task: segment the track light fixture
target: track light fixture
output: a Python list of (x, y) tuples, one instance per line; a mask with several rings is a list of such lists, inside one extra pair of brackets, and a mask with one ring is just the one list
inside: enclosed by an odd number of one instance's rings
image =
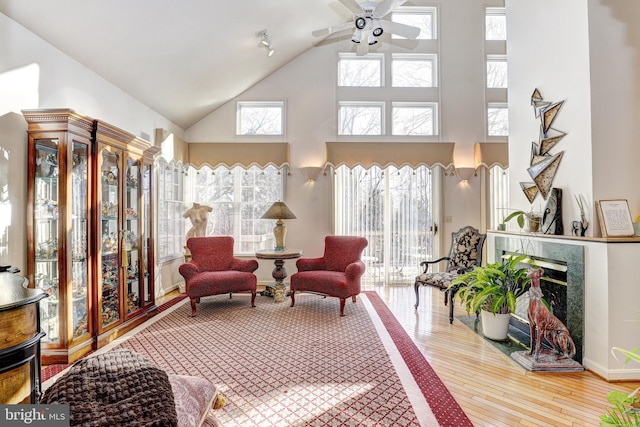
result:
[(265, 48), (267, 52), (267, 56), (270, 57), (275, 53), (275, 48), (274, 50), (271, 46), (271, 42), (270, 37), (268, 34), (267, 29), (263, 30), (258, 33), (258, 37), (260, 41), (260, 46)]

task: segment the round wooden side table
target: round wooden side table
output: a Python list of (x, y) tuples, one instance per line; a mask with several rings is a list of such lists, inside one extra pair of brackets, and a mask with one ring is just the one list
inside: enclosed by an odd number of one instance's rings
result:
[(265, 249), (256, 251), (256, 257), (260, 259), (267, 259), (274, 260), (275, 267), (272, 272), (272, 276), (276, 283), (272, 286), (267, 285), (267, 292), (271, 286), (273, 289), (274, 302), (283, 302), (286, 294), (288, 293), (284, 281), (287, 276), (287, 272), (284, 265), (286, 259), (295, 259), (302, 256), (302, 250), (294, 248), (285, 248), (281, 250), (271, 249)]

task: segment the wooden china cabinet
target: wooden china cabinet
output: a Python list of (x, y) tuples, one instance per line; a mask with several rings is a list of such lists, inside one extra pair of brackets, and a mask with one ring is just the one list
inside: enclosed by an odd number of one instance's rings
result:
[(42, 341), (42, 363), (71, 363), (93, 350), (99, 348), (156, 313), (153, 284), (152, 187), (153, 158), (159, 150), (143, 140), (112, 126), (77, 113), (69, 109), (23, 110), (28, 127), (27, 247), (27, 277), (30, 287), (42, 289), (50, 296), (40, 304), (42, 330), (46, 334)]
[(153, 157), (160, 151), (143, 140), (103, 122), (97, 122), (96, 133), (96, 160), (95, 205), (98, 211), (97, 232), (101, 242), (96, 249), (96, 287), (99, 316), (96, 323), (98, 340), (96, 344), (100, 347), (145, 320), (148, 314), (156, 311), (153, 282), (153, 270), (154, 260), (152, 232), (153, 228), (151, 198), (153, 170)]

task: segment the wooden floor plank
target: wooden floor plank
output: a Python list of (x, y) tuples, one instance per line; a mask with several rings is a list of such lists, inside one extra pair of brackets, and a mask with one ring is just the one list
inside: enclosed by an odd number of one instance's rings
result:
[[(442, 294), (436, 290), (426, 287), (420, 290), (420, 306), (415, 311), (415, 293), (412, 285), (365, 287), (365, 290), (375, 290), (383, 299), (476, 427), (551, 426), (597, 426), (607, 404), (606, 395), (611, 390), (630, 392), (640, 387), (640, 382), (620, 382), (610, 383), (588, 371), (577, 373), (535, 373), (527, 371), (512, 359), (498, 350), (487, 340), (459, 321), (449, 324), (448, 308), (444, 306)], [(455, 316), (466, 314), (461, 307), (455, 306)]]

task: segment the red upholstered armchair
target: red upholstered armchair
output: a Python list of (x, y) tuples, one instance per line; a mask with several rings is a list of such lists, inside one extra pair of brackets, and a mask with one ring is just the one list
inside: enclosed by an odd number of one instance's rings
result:
[(200, 302), (200, 297), (229, 293), (231, 298), (232, 292), (250, 291), (252, 295), (251, 300), (251, 306), (255, 308), (255, 303), (257, 279), (253, 273), (258, 267), (257, 260), (245, 260), (234, 257), (233, 253), (234, 239), (230, 236), (214, 236), (210, 237), (192, 237), (187, 240), (187, 246), (193, 258), (188, 262), (180, 265), (179, 272), (186, 280), (186, 292), (191, 301), (192, 317), (196, 315), (196, 303)]
[(305, 291), (327, 295), (340, 298), (340, 316), (344, 316), (345, 299), (351, 297), (354, 303), (356, 302), (356, 295), (360, 293), (360, 280), (365, 270), (365, 264), (360, 260), (362, 252), (368, 244), (366, 238), (354, 236), (325, 236), (324, 256), (320, 258), (300, 258), (296, 264), (298, 272), (291, 276), (290, 285), (291, 307), (295, 305), (295, 291)]

